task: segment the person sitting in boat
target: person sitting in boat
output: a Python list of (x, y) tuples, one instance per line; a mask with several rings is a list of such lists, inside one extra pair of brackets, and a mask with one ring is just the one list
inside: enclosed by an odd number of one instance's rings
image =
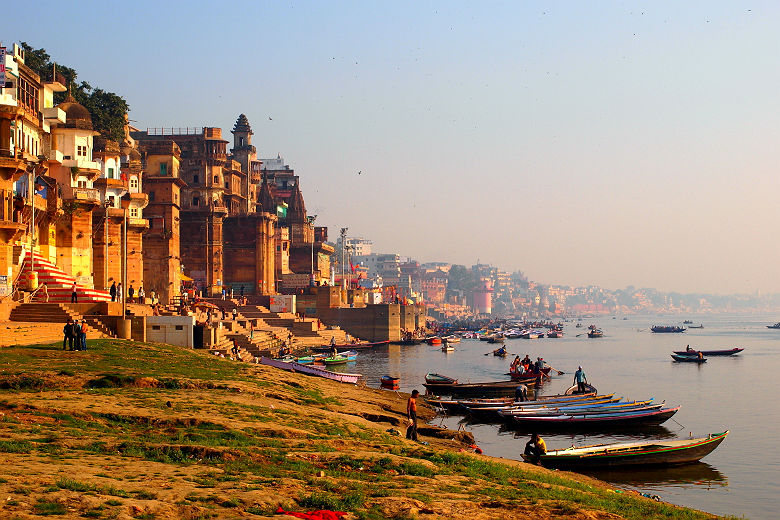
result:
[(521, 364), (525, 366), (527, 366), (531, 364), (531, 360), (528, 354), (527, 353), (525, 357), (521, 362)]
[(703, 353), (704, 352), (698, 351), (697, 356), (699, 360), (700, 358), (700, 360), (704, 358)]
[(520, 360), (519, 356), (516, 356), (510, 366), (510, 372), (517, 372), (520, 364)]
[(695, 351), (689, 346), (691, 345), (687, 345), (686, 348), (686, 352), (689, 352), (690, 353)]
[(587, 381), (586, 375), (584, 371), (580, 365), (574, 375), (574, 383), (577, 385), (577, 389), (575, 393), (587, 393), (586, 387)]
[(526, 444), (524, 454), (529, 456), (530, 462), (535, 464), (539, 464), (539, 461), (542, 455), (546, 454), (546, 443), (537, 433), (533, 433), (530, 440)]

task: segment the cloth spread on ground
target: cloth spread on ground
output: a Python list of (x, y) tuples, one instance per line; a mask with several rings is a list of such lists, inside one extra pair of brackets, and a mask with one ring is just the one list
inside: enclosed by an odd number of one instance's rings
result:
[(278, 514), (283, 514), (307, 520), (339, 520), (347, 514), (344, 512), (336, 511), (320, 510), (308, 512), (298, 512), (286, 511), (280, 506), (276, 512)]

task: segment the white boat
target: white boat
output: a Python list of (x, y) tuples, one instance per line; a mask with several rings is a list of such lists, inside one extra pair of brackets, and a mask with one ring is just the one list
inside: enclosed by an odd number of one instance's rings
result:
[(449, 335), (451, 336), (446, 336), (441, 339), (445, 340), (449, 343), (458, 343), (461, 341), (461, 337), (456, 335)]
[(455, 350), (453, 346), (449, 345), (449, 343), (444, 343), (441, 348), (442, 352), (451, 352)]
[(305, 365), (295, 362), (287, 362), (264, 357), (260, 357), (260, 364), (291, 371), (295, 371), (325, 378), (345, 383), (356, 384), (359, 379), (363, 377), (362, 374), (357, 374), (334, 372), (318, 367), (310, 365)]

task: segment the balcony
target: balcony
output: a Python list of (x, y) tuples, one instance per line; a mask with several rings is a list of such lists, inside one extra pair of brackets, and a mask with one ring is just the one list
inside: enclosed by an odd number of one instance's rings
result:
[(64, 199), (93, 202), (98, 204), (102, 204), (99, 190), (94, 188), (90, 188), (67, 186), (63, 186), (62, 192)]
[(57, 122), (60, 123), (66, 123), (66, 116), (65, 112), (61, 109), (57, 107), (51, 107), (42, 109), (42, 113), (45, 120), (49, 123)]
[(105, 178), (101, 177), (93, 182), (93, 185), (98, 188), (102, 188), (104, 189), (108, 188), (113, 189), (127, 189), (127, 183), (119, 179), (113, 179)]
[(141, 218), (128, 218), (127, 223), (128, 227), (141, 228), (146, 229), (149, 225), (147, 219)]

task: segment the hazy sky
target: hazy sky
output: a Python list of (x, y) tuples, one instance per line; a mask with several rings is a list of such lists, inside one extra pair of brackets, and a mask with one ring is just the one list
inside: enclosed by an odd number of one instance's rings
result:
[(47, 49), (53, 58), (77, 69), (81, 79), (125, 96), (137, 126), (221, 126), (227, 135), (239, 113), (247, 114), (255, 133), (253, 142), (263, 157), (283, 155), (300, 176), (308, 210), (336, 236), (339, 227), (374, 241), (376, 252), (398, 252), (422, 261), (483, 262), (522, 272), (539, 282), (619, 288), (632, 285), (687, 292), (780, 292), (780, 174), (780, 67), (780, 5), (776, 2), (339, 2), (137, 2), (41, 3), (0, 21), (0, 37), (5, 45), (21, 40)]

